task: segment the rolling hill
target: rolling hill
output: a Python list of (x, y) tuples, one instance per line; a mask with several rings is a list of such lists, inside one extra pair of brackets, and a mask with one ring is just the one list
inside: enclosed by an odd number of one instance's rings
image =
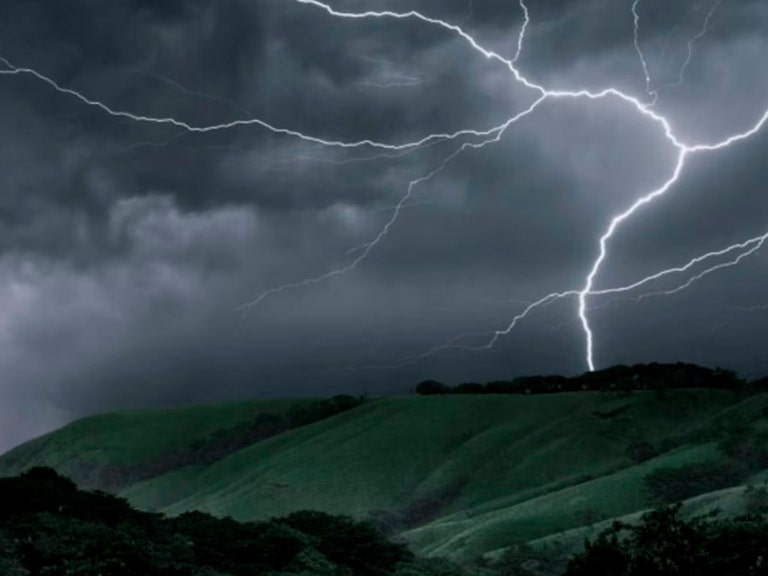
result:
[[(241, 520), (263, 519), (307, 508), (373, 519), (405, 539), (417, 552), (462, 560), (484, 554), (494, 555), (511, 545), (526, 542), (552, 549), (570, 550), (597, 526), (611, 518), (628, 517), (653, 505), (644, 478), (659, 469), (721, 464), (731, 460), (717, 445), (724, 438), (737, 433), (746, 438), (768, 426), (768, 393), (746, 397), (731, 391), (692, 389), (622, 393), (580, 392), (540, 395), (483, 395), (396, 397), (372, 400), (354, 409), (268, 438), (203, 465), (181, 466), (121, 487), (118, 492), (138, 507), (173, 514), (196, 509)], [(113, 465), (139, 465), (165, 458), (250, 420), (255, 414), (286, 411), (293, 402), (253, 402), (182, 410), (121, 413), (85, 419), (15, 449), (0, 458), (0, 474), (14, 474), (35, 465), (49, 465), (85, 484), (104, 479), (103, 471)], [(760, 471), (753, 469), (739, 477), (733, 488), (691, 500), (690, 508), (721, 505), (735, 510), (745, 508), (744, 484), (761, 480)]]

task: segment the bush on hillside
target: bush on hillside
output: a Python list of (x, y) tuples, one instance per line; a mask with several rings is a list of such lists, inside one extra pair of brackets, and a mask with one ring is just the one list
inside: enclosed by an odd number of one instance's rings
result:
[(626, 447), (625, 454), (633, 463), (638, 464), (645, 462), (652, 459), (658, 455), (659, 451), (650, 443), (646, 441), (637, 441)]
[(746, 427), (729, 431), (725, 437), (718, 444), (718, 449), (729, 457), (742, 463), (751, 470), (758, 471), (768, 468), (768, 431), (755, 431), (750, 428)]
[(527, 544), (518, 544), (507, 548), (496, 563), (494, 563), (494, 568), (499, 576), (540, 576), (544, 574), (559, 574), (561, 570), (558, 560), (545, 550), (536, 549)]
[(438, 395), (450, 393), (453, 390), (448, 386), (439, 382), (431, 380), (426, 380), (419, 383), (416, 388), (416, 393), (420, 395)]
[(745, 507), (750, 513), (759, 514), (768, 514), (768, 489), (765, 485), (759, 486), (750, 485), (746, 488), (744, 496), (745, 500)]
[(738, 462), (732, 460), (724, 462), (710, 462), (698, 463), (676, 468), (660, 468), (644, 477), (644, 485), (654, 503), (659, 504), (669, 504), (683, 501), (689, 498), (705, 493), (739, 485), (749, 476), (749, 470)]
[(634, 526), (618, 523), (598, 536), (595, 540), (587, 541), (584, 552), (574, 557), (569, 563), (565, 576), (745, 576), (765, 574), (768, 551), (768, 524), (762, 518), (749, 516), (730, 521), (719, 521), (712, 517), (695, 519), (687, 522), (681, 519), (679, 506), (660, 509), (645, 515), (640, 523)]

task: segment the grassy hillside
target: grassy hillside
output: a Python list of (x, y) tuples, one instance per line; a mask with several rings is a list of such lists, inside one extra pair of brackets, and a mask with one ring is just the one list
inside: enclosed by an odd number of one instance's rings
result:
[[(372, 516), (397, 530), (419, 552), (462, 559), (503, 549), (517, 542), (549, 542), (559, 534), (582, 534), (577, 530), (608, 518), (628, 515), (651, 506), (642, 480), (655, 469), (724, 460), (715, 443), (731, 428), (763, 425), (767, 395), (744, 398), (723, 390), (677, 390), (664, 393), (639, 391), (622, 395), (588, 392), (533, 396), (517, 395), (441, 396), (380, 399), (336, 416), (282, 434), (250, 446), (208, 466), (184, 467), (129, 487), (122, 492), (137, 506), (175, 514), (195, 509), (244, 520), (268, 518), (307, 508), (364, 518)], [(151, 458), (258, 410), (283, 409), (284, 405), (259, 403), (179, 412), (121, 414), (85, 420), (0, 457), (0, 470), (15, 471), (33, 464), (50, 464), (66, 474), (74, 461), (80, 467), (116, 460)], [(637, 446), (653, 447), (653, 454), (637, 457)]]
[(89, 417), (77, 421), (59, 430), (26, 443), (0, 457), (0, 475), (15, 475), (34, 466), (49, 466), (83, 484), (89, 485), (106, 467), (120, 465), (125, 466), (146, 464), (189, 448), (196, 442), (205, 441), (218, 431), (228, 429), (248, 421), (256, 414), (281, 412), (300, 401), (290, 400), (246, 402), (168, 410), (127, 411)]

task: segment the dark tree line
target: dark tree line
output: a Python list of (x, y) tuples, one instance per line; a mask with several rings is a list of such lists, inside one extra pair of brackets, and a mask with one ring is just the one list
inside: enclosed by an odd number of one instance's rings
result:
[(734, 372), (718, 368), (712, 369), (686, 363), (666, 364), (653, 363), (628, 366), (620, 365), (570, 378), (556, 375), (544, 375), (519, 377), (511, 380), (494, 381), (483, 384), (477, 383), (463, 383), (453, 387), (434, 380), (427, 380), (419, 383), (415, 390), (419, 395), (496, 394), (546, 394), (585, 391), (605, 391), (626, 392), (638, 390), (663, 390), (689, 388), (721, 389), (739, 391), (758, 390), (768, 390), (768, 379), (758, 380), (750, 383), (737, 377)]
[(371, 525), (341, 516), (333, 516), (317, 512), (298, 512), (285, 517), (264, 522), (242, 523), (195, 512), (172, 518), (134, 510), (126, 501), (104, 493), (79, 491), (73, 482), (46, 468), (35, 468), (19, 477), (0, 479), (0, 575), (12, 576), (252, 576), (257, 574), (267, 576), (297, 575), (308, 576), (389, 576), (413, 560), (413, 555), (402, 545), (387, 541)]
[[(18, 477), (0, 479), (0, 575), (5, 576), (457, 576), (536, 576), (564, 573), (545, 553), (526, 546), (514, 546), (496, 562), (461, 566), (443, 559), (417, 558), (403, 545), (386, 539), (371, 523), (306, 510), (263, 522), (239, 522), (194, 511), (174, 518), (134, 510), (126, 501), (104, 493), (80, 491), (74, 483), (48, 468), (35, 468)], [(678, 504), (646, 514), (638, 524), (617, 523), (586, 544), (584, 551), (571, 558), (564, 576), (756, 576), (768, 573), (768, 522), (757, 514), (724, 521), (713, 515), (684, 521)], [(768, 492), (757, 488), (752, 495), (755, 512), (768, 512)]]

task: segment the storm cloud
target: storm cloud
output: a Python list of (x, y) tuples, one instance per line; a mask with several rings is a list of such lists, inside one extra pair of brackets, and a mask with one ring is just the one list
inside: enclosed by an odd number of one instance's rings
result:
[[(465, 140), (441, 141), (408, 152), (323, 147), (249, 125), (204, 134), (111, 116), (28, 75), (0, 75), (0, 449), (80, 416), (100, 411), (260, 397), (405, 392), (422, 378), (477, 381), (533, 373), (584, 372), (584, 341), (573, 298), (540, 309), (488, 352), (451, 350), (403, 367), (392, 366), (463, 334), (501, 329), (529, 303), (552, 291), (579, 289), (598, 249), (597, 241), (613, 215), (670, 178), (676, 152), (657, 125), (622, 100), (550, 100), (508, 130), (497, 144), (460, 153), (437, 176), (418, 186), (385, 238), (356, 269), (313, 285), (270, 295), (250, 310), (240, 307), (270, 289), (348, 266), (383, 227), (411, 182), (437, 169)], [(250, 118), (331, 140), (400, 143), (464, 129), (487, 130), (528, 107), (535, 97), (500, 64), (485, 58), (454, 33), (413, 20), (345, 20), (288, 0), (133, 0), (7, 1), (0, 7), (0, 55), (15, 66), (28, 67), (113, 109), (205, 126)], [(644, 0), (639, 37), (659, 99), (657, 106), (685, 142), (716, 141), (752, 126), (767, 108), (768, 6), (758, 0), (725, 2), (713, 14), (709, 31), (696, 42), (684, 82), (677, 82), (691, 39), (698, 34), (713, 3)], [(747, 376), (768, 373), (763, 334), (768, 316), (766, 261), (759, 254), (669, 297), (591, 299), (598, 365), (659, 360), (723, 365)], [(765, 160), (768, 130), (725, 150), (695, 155), (670, 193), (637, 214), (616, 236), (597, 286), (617, 286), (768, 231)], [(631, 1), (529, 0), (531, 21), (519, 67), (532, 79), (554, 89), (619, 89), (643, 98), (646, 80), (634, 45)], [(461, 25), (485, 46), (512, 57), (523, 17), (515, 2), (420, 0), (366, 1), (365, 9), (416, 10)], [(338, 9), (360, 10), (359, 2), (338, 2)]]

